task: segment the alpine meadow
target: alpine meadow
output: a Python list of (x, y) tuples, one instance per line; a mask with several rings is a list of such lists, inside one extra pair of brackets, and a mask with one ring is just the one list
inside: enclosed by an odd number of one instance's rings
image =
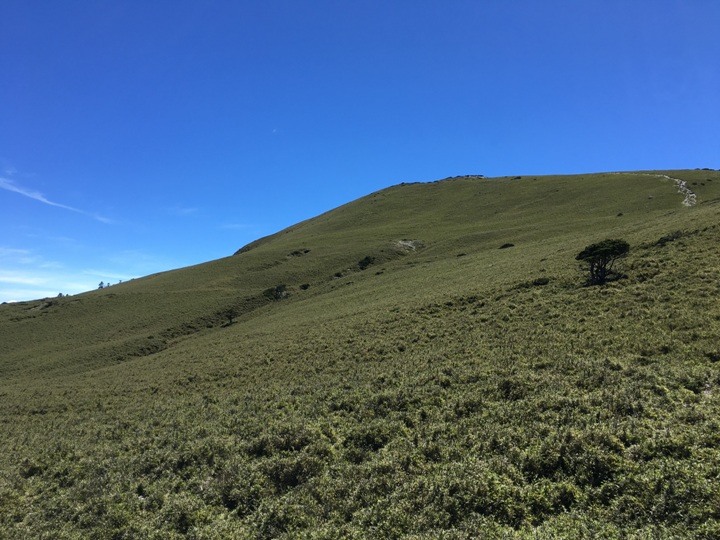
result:
[[(473, 175), (389, 187), (240, 248), (227, 258), (141, 278), (82, 294), (0, 305), (0, 538), (388, 539), (555, 538), (719, 538), (720, 526), (720, 171), (686, 170), (488, 178)], [(588, 275), (587, 249), (610, 239), (622, 248), (601, 283)]]

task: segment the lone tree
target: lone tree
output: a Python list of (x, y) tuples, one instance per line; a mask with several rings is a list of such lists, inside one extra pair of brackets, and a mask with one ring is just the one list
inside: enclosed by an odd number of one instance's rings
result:
[(589, 277), (587, 283), (589, 285), (597, 285), (605, 283), (611, 275), (618, 274), (613, 269), (613, 265), (617, 260), (626, 256), (629, 251), (629, 245), (625, 240), (611, 239), (607, 239), (601, 242), (587, 246), (583, 251), (576, 256), (576, 260), (587, 262), (589, 269)]

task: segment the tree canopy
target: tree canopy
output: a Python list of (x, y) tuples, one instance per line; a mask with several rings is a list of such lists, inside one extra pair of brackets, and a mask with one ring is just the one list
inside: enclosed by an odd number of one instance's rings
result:
[(630, 247), (627, 241), (617, 239), (608, 239), (588, 246), (576, 256), (576, 260), (587, 262), (589, 272), (588, 285), (595, 285), (605, 283), (611, 275), (616, 274), (613, 268), (614, 263), (620, 258), (624, 257), (628, 254)]

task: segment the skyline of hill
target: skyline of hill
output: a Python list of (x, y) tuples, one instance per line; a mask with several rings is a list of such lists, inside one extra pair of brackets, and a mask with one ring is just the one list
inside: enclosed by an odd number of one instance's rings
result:
[[(0, 446), (0, 537), (291, 538), (517, 538), (716, 537), (720, 532), (719, 444), (720, 378), (717, 338), (720, 333), (720, 171), (698, 169), (492, 178), (461, 176), (428, 183), (399, 184), (370, 194), (238, 248), (226, 257), (71, 296), (0, 305)], [(626, 277), (588, 288), (577, 254), (587, 246), (607, 238), (624, 239), (631, 249), (618, 270)]]

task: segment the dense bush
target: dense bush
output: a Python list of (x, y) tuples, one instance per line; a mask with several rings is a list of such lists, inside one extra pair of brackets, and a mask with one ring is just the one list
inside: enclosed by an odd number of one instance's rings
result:
[(375, 259), (375, 258), (370, 256), (366, 256), (358, 262), (358, 266), (360, 270), (364, 270), (374, 263)]
[(285, 284), (280, 284), (273, 287), (267, 289), (262, 293), (267, 298), (273, 300), (280, 300), (287, 297), (289, 293)]
[(629, 251), (629, 244), (623, 240), (618, 240), (609, 239), (588, 246), (576, 256), (576, 260), (582, 261), (586, 263), (588, 268), (589, 274), (587, 281), (587, 285), (597, 285), (605, 283), (611, 275), (620, 275), (612, 268), (617, 260), (626, 256)]

